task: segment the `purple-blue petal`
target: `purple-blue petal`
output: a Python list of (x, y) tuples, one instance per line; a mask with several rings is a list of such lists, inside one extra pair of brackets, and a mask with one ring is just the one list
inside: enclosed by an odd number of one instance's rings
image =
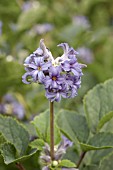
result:
[(45, 63), (41, 66), (42, 70), (48, 70), (49, 66), (50, 68), (52, 64), (51, 62), (46, 62), (48, 63)]
[(34, 81), (37, 81), (38, 79), (38, 72), (40, 71), (36, 70), (33, 72), (33, 77)]
[(39, 71), (38, 74), (38, 81), (42, 83), (43, 82), (45, 77), (43, 72), (41, 71)]
[(29, 76), (31, 76), (31, 73), (28, 72), (26, 73), (22, 76), (22, 82), (26, 84), (30, 84), (32, 83), (28, 81), (27, 78)]
[(74, 69), (73, 68), (71, 69), (72, 73), (76, 76), (79, 76), (79, 72), (78, 72)]
[(28, 66), (28, 68), (37, 69), (37, 66), (33, 64), (28, 64), (27, 68)]

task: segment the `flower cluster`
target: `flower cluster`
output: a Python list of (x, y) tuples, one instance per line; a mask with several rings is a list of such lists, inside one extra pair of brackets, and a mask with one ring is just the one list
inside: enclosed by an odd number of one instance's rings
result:
[(59, 145), (54, 148), (54, 159), (52, 162), (51, 158), (50, 153), (50, 146), (46, 143), (44, 147), (43, 146), (43, 150), (41, 154), (40, 158), (42, 162), (42, 164), (45, 166), (41, 169), (44, 170), (50, 170), (52, 166), (53, 167), (56, 168), (54, 169), (61, 168), (63, 170), (78, 170), (74, 168), (65, 168), (61, 166), (60, 165), (61, 160), (63, 156), (66, 152), (67, 149), (73, 145), (73, 142), (72, 142), (64, 136), (62, 136), (62, 140)]
[(70, 48), (67, 43), (62, 43), (57, 46), (63, 47), (64, 53), (61, 57), (56, 57), (58, 58), (54, 59), (51, 53), (46, 47), (43, 41), (44, 40), (40, 40), (40, 47), (32, 54), (25, 59), (25, 63), (24, 64), (26, 72), (22, 77), (22, 81), (26, 84), (30, 84), (32, 82), (37, 82), (44, 85), (44, 87), (46, 91), (46, 96), (51, 102), (56, 101), (58, 101), (57, 102), (61, 100), (61, 97), (66, 98), (72, 98), (76, 96), (78, 88), (80, 88), (81, 82), (81, 76), (83, 75), (82, 70), (82, 69), (85, 65), (77, 62), (77, 58), (76, 57), (77, 53), (72, 47)]

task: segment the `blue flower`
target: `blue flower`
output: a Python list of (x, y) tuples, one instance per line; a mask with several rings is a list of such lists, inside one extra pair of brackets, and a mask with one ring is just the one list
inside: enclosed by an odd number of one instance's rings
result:
[(51, 68), (50, 66), (49, 72), (49, 76), (46, 77), (45, 82), (45, 88), (49, 88), (48, 87), (51, 89), (54, 88), (55, 89), (59, 89), (61, 84), (64, 82), (64, 78), (61, 74), (61, 70), (62, 71), (60, 66), (54, 67), (53, 65)]
[(67, 98), (67, 90), (65, 84), (63, 84), (59, 86), (60, 87), (55, 89), (53, 88), (48, 87), (50, 88), (46, 88), (46, 94), (45, 94), (48, 100), (49, 99), (52, 103), (54, 101), (59, 102), (61, 99), (61, 97), (66, 98)]
[[(45, 145), (43, 148), (43, 152), (42, 150), (40, 158), (42, 162), (43, 165), (44, 163), (44, 167), (41, 169), (46, 170), (50, 170), (51, 168), (52, 165), (53, 167), (53, 163), (56, 163), (59, 168), (63, 169), (63, 167), (59, 166), (59, 162), (61, 161), (63, 157), (66, 152), (67, 149), (73, 145), (73, 142), (72, 142), (67, 138), (64, 136), (62, 136), (62, 140), (59, 144), (54, 147), (54, 160), (51, 160), (50, 151), (50, 147), (46, 142)], [(70, 168), (68, 168), (66, 169), (69, 170), (67, 169), (71, 170)], [(75, 170), (73, 168), (72, 170)]]
[(43, 85), (45, 89), (46, 93), (45, 94), (47, 98), (48, 99), (52, 102), (55, 101), (59, 102), (63, 96), (63, 98), (72, 98), (76, 96), (78, 90), (81, 86), (81, 76), (83, 75), (82, 70), (82, 68), (86, 66), (86, 65), (78, 63), (76, 55), (78, 54), (75, 50), (66, 43), (62, 43), (57, 46), (63, 47), (64, 53), (61, 57), (56, 57), (58, 58), (54, 59), (51, 53), (46, 47), (43, 40), (40, 40), (40, 45), (35, 52), (26, 58), (24, 64), (26, 72), (22, 77), (22, 81), (26, 84), (30, 84), (32, 82), (37, 82)]
[[(33, 62), (29, 64), (28, 63), (24, 66), (26, 66), (26, 70), (28, 71), (28, 74), (24, 73), (26, 74), (24, 75), (25, 77), (29, 75), (32, 76), (32, 77), (35, 82), (38, 81), (40, 83), (42, 83), (44, 78), (45, 78), (44, 71), (49, 70), (47, 69), (51, 66), (51, 62), (44, 62), (44, 58), (40, 57), (34, 57), (34, 61)], [(23, 76), (24, 81), (25, 79), (24, 78)]]

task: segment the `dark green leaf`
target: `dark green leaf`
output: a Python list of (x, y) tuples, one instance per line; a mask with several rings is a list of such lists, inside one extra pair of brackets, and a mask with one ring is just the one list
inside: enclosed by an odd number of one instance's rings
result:
[(110, 155), (106, 157), (101, 161), (99, 170), (104, 170), (102, 169), (108, 170), (112, 170), (113, 168), (113, 152), (112, 154), (108, 154)]
[(82, 148), (84, 151), (93, 150), (97, 150), (104, 149), (113, 148), (113, 133), (107, 133), (101, 132), (103, 133), (99, 133), (95, 135), (91, 138), (90, 138), (88, 143), (87, 144), (81, 143), (80, 143)]
[(88, 138), (89, 134), (89, 131), (87, 123), (85, 117), (82, 115), (80, 115), (73, 111), (63, 110), (61, 110), (57, 116), (56, 120), (59, 127), (60, 127), (61, 131), (65, 133), (72, 141), (76, 143), (78, 141), (82, 142), (86, 142)]
[(9, 142), (13, 144), (17, 150), (19, 154), (21, 154), (25, 153), (26, 150), (28, 146), (29, 142), (29, 135), (27, 131), (25, 129), (20, 123), (13, 119), (14, 118), (8, 117), (0, 116), (0, 133), (2, 133), (5, 139)]
[[(109, 112), (113, 111), (113, 95), (112, 97), (113, 89), (113, 79), (106, 81), (105, 83), (101, 84), (98, 85), (88, 92), (89, 93), (85, 96), (84, 101), (85, 112), (86, 112), (88, 123), (91, 129), (91, 131), (95, 133), (97, 131), (97, 127), (100, 126), (100, 127), (103, 126), (106, 121), (109, 121), (110, 117), (111, 118), (113, 117), (111, 116), (105, 117), (106, 114), (109, 114)], [(109, 119), (107, 118), (109, 117)]]
[(27, 159), (33, 155), (37, 152), (37, 149), (30, 150), (28, 153), (22, 156), (20, 156), (18, 155), (14, 146), (15, 145), (13, 145), (9, 143), (5, 143), (2, 147), (1, 149), (1, 153), (4, 159), (5, 164), (8, 164), (21, 161)]
[(102, 118), (99, 123), (97, 127), (97, 131), (99, 131), (110, 119), (111, 121), (111, 119), (113, 116), (113, 111), (111, 112), (110, 112), (104, 116)]

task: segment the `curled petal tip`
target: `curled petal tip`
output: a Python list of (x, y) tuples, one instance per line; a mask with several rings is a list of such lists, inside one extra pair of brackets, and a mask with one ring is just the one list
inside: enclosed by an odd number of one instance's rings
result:
[(59, 47), (60, 46), (61, 47), (68, 46), (68, 43), (63, 43), (56, 45)]
[(85, 64), (80, 64), (80, 66), (83, 68), (88, 66)]
[(40, 43), (45, 41), (43, 40), (45, 39), (42, 39), (41, 38)]
[(44, 43), (44, 39), (41, 39), (40, 42), (40, 47), (43, 51), (44, 49), (45, 51), (46, 47)]
[(27, 64), (26, 64), (22, 64), (26, 67), (30, 66)]

